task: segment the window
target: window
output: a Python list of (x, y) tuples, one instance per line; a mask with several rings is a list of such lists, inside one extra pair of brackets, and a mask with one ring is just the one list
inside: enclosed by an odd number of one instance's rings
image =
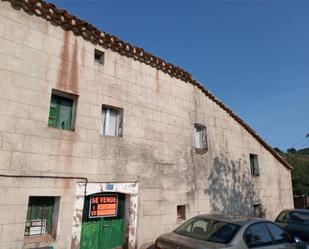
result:
[(122, 123), (123, 115), (123, 111), (122, 109), (108, 106), (102, 106), (102, 126), (101, 134), (107, 136), (122, 136), (122, 127), (123, 127)]
[(258, 176), (259, 176), (259, 170), (258, 159), (258, 155), (252, 154), (250, 154), (250, 161), (251, 175)]
[(174, 232), (183, 236), (217, 243), (221, 243), (226, 244), (230, 242), (236, 234), (240, 228), (240, 226), (236, 224), (205, 218), (194, 217), (181, 225), (177, 228)]
[(74, 124), (75, 112), (76, 102), (77, 96), (62, 92), (53, 89), (52, 93), (50, 105), (49, 115), (48, 126), (55, 128), (67, 130), (74, 130)]
[(281, 212), (277, 219), (276, 218), (275, 222), (288, 223), (289, 221), (289, 217), (291, 215), (287, 212)]
[(305, 224), (309, 223), (309, 214), (302, 212), (295, 211), (291, 211), (289, 212), (282, 212), (276, 220), (276, 222), (287, 223), (299, 223), (297, 224), (305, 223)]
[(246, 243), (249, 248), (259, 247), (263, 246), (270, 245), (272, 244), (272, 240), (267, 230), (263, 224), (264, 223), (258, 223), (260, 224), (255, 224), (249, 227), (245, 233), (244, 239)]
[(178, 205), (177, 208), (177, 219), (180, 220), (185, 220), (186, 218), (186, 206), (184, 205)]
[(273, 239), (274, 239), (274, 243), (278, 244), (289, 243), (287, 242), (291, 241), (291, 237), (290, 239), (288, 234), (279, 227), (277, 225), (270, 223), (266, 223), (265, 225), (272, 235)]
[(95, 49), (94, 52), (94, 58), (95, 62), (99, 63), (100, 64), (104, 64), (104, 52), (97, 49)]
[(28, 237), (35, 236), (42, 236), (49, 235), (55, 238), (56, 234), (57, 220), (56, 214), (58, 214), (59, 202), (60, 198), (54, 197), (36, 197), (30, 196), (29, 198), (27, 214), (25, 228), (24, 236)]
[(196, 124), (194, 125), (195, 141), (195, 147), (197, 152), (206, 152), (208, 148), (207, 142), (207, 138), (206, 127), (202, 125), (198, 124)]

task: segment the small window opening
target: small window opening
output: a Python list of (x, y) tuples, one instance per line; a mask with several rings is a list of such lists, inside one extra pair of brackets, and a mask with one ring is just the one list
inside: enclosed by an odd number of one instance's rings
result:
[(208, 148), (207, 139), (207, 131), (205, 126), (204, 125), (196, 124), (194, 126), (195, 140), (195, 144), (196, 152), (206, 153), (204, 152), (206, 152)]
[(49, 115), (48, 126), (50, 127), (67, 130), (74, 130), (75, 112), (77, 96), (63, 92), (58, 91), (53, 89), (52, 93), (50, 105)]
[(118, 108), (114, 107), (106, 106), (102, 105), (102, 118), (101, 135), (108, 136), (117, 136), (121, 137), (123, 132), (123, 109)]
[(177, 219), (180, 220), (185, 220), (186, 218), (186, 206), (184, 205), (178, 205), (177, 208)]
[(255, 176), (259, 176), (259, 170), (258, 159), (258, 155), (254, 154), (250, 154), (250, 161), (251, 175)]
[(100, 64), (104, 65), (104, 52), (97, 49), (95, 49), (94, 54), (94, 58), (95, 62), (96, 62)]
[(50, 236), (54, 239), (56, 236), (56, 231), (58, 219), (59, 207), (59, 202), (60, 198), (59, 197), (33, 196), (29, 197), (28, 207), (25, 226), (24, 237), (41, 236)]

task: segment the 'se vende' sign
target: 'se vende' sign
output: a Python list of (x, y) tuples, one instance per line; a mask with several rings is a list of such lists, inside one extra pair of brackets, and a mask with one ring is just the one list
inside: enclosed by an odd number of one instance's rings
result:
[(90, 196), (89, 219), (90, 218), (110, 217), (117, 216), (118, 196), (119, 195), (113, 194), (96, 194)]

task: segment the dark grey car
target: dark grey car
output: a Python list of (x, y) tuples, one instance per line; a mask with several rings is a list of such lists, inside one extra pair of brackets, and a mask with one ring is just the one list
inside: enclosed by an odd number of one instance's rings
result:
[(265, 219), (249, 218), (241, 218), (212, 215), (200, 215), (190, 219), (172, 232), (160, 236), (155, 243), (155, 249), (204, 249), (219, 248), (242, 249), (252, 248), (261, 249), (307, 249), (306, 244), (291, 237), (290, 235), (277, 225)]
[(283, 228), (290, 233), (291, 236), (296, 236), (300, 238), (300, 239), (309, 243), (309, 210), (299, 209), (292, 209), (288, 210), (283, 210), (278, 216), (274, 222)]

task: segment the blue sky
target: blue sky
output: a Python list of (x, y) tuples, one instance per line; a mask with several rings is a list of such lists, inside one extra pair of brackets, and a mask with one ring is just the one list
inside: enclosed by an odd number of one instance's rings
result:
[(272, 147), (278, 147), (284, 150), (291, 147), (300, 148), (309, 147), (309, 139), (304, 138), (309, 130), (309, 1), (241, 1), (220, 1), (178, 1), (174, 0), (164, 1), (127, 1), (51, 0), (52, 3), (91, 23), (105, 32), (113, 34), (162, 58), (187, 70), (209, 90), (231, 108), (265, 139)]

